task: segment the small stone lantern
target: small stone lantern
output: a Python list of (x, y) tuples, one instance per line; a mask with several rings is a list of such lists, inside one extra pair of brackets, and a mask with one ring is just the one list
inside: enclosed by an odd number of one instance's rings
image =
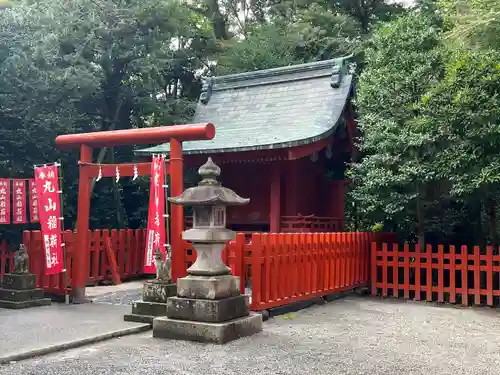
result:
[(243, 205), (248, 204), (250, 200), (240, 197), (233, 190), (223, 187), (217, 179), (221, 172), (220, 168), (209, 158), (207, 162), (199, 168), (198, 172), (202, 179), (198, 186), (187, 189), (179, 196), (168, 199), (174, 204), (193, 207), (193, 228), (183, 233), (183, 239), (192, 242), (197, 252), (197, 258), (195, 262), (187, 271), (189, 275), (210, 276), (226, 275), (230, 274), (230, 270), (223, 262), (221, 258), (221, 252), (228, 241), (235, 238), (235, 232), (226, 228), (226, 207), (232, 205)]
[(177, 296), (167, 298), (167, 316), (155, 318), (153, 322), (153, 336), (171, 339), (181, 339), (207, 342), (224, 343), (239, 337), (251, 335), (262, 330), (262, 315), (249, 312), (249, 297), (240, 294), (239, 286), (240, 282), (239, 277), (231, 276), (231, 270), (222, 262), (221, 253), (226, 243), (235, 238), (235, 232), (226, 228), (226, 206), (248, 204), (250, 200), (239, 196), (232, 190), (221, 186), (217, 179), (221, 172), (220, 168), (210, 159), (197, 171), (202, 178), (198, 186), (187, 189), (179, 196), (168, 199), (174, 204), (194, 207), (193, 228), (183, 232), (183, 239), (191, 242), (197, 253), (196, 261), (187, 271), (187, 277), (177, 279)]

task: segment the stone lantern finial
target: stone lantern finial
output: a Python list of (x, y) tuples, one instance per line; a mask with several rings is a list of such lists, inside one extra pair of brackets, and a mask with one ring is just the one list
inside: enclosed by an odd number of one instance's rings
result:
[(206, 163), (198, 169), (198, 173), (203, 179), (199, 182), (199, 186), (208, 185), (220, 185), (220, 182), (217, 181), (217, 177), (219, 177), (221, 173), (220, 167), (216, 165), (210, 157), (209, 157)]

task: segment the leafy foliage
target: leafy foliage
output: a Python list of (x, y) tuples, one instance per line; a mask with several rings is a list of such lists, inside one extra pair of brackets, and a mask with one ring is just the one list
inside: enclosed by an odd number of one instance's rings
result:
[[(486, 237), (496, 243), (497, 201), (500, 194), (500, 161), (496, 154), (499, 144), (499, 119), (500, 3), (492, 0), (466, 0), (454, 1), (418, 0), (412, 12), (390, 1), (304, 0), (196, 0), (183, 4), (174, 0), (49, 0), (42, 2), (31, 0), (14, 0), (0, 7), (0, 164), (0, 176), (31, 177), (34, 164), (62, 159), (67, 223), (71, 227), (76, 216), (77, 178), (77, 152), (57, 152), (54, 143), (55, 136), (61, 134), (189, 122), (200, 90), (200, 75), (236, 73), (355, 54), (358, 63), (357, 108), (359, 117), (361, 161), (351, 166), (349, 173), (353, 180), (346, 206), (346, 215), (353, 229), (398, 230), (404, 237), (449, 242), (467, 242)], [(147, 204), (148, 180), (132, 182), (122, 178), (119, 184), (107, 179), (95, 185), (90, 226), (97, 227), (143, 226)], [(95, 152), (94, 158), (102, 162), (133, 161), (133, 146)]]

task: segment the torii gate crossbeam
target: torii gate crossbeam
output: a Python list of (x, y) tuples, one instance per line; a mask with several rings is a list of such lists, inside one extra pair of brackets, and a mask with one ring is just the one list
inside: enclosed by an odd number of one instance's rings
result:
[[(88, 230), (90, 210), (91, 188), (91, 180), (95, 175), (95, 168), (92, 164), (92, 154), (94, 148), (110, 147), (134, 144), (154, 144), (170, 142), (170, 156), (171, 196), (179, 196), (183, 191), (183, 164), (182, 141), (209, 140), (215, 138), (215, 127), (210, 122), (200, 124), (178, 125), (136, 129), (97, 132), (57, 136), (56, 141), (56, 148), (63, 149), (80, 148), (78, 203), (78, 208), (76, 230), (76, 246), (74, 247), (72, 271), (72, 289), (73, 303), (85, 303), (85, 284), (89, 274), (90, 260)], [(182, 244), (182, 232), (184, 225), (183, 206), (173, 205), (171, 209), (172, 278), (174, 282), (185, 271), (184, 258), (179, 252), (184, 250)], [(149, 167), (141, 164), (141, 169)]]

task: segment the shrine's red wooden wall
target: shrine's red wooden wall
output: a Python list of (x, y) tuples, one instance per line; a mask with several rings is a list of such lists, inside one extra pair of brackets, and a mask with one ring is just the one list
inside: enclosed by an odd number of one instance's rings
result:
[[(280, 216), (304, 216), (313, 215), (317, 217), (328, 217), (340, 219), (344, 219), (344, 180), (328, 180), (323, 171), (308, 158), (303, 158), (298, 160), (286, 161), (279, 161), (281, 178), (280, 211)], [(223, 185), (234, 190), (242, 197), (250, 198), (249, 205), (227, 208), (228, 224), (264, 223), (269, 225), (270, 217), (270, 205), (271, 199), (275, 199), (270, 190), (273, 169), (271, 163), (231, 163), (223, 165), (223, 172), (220, 178)]]

